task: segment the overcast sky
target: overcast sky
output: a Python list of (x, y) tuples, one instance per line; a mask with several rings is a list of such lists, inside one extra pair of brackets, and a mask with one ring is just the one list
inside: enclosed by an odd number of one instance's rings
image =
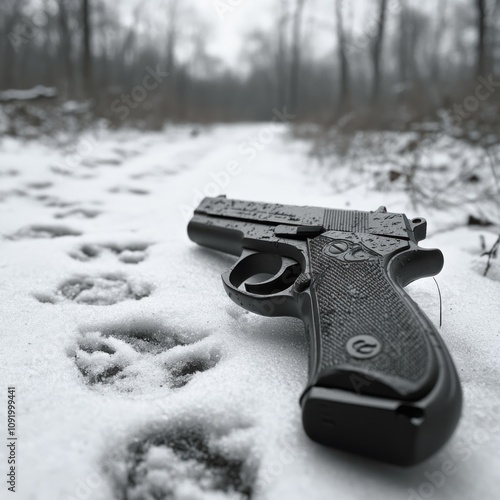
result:
[[(185, 14), (190, 10), (209, 27), (210, 34), (207, 38), (207, 50), (210, 54), (221, 58), (231, 66), (235, 66), (244, 44), (246, 34), (256, 29), (262, 29), (266, 32), (270, 32), (277, 19), (281, 1), (293, 10), (297, 0), (180, 0), (184, 13), (182, 21), (184, 25), (189, 22), (189, 17)], [(305, 36), (314, 29), (314, 43), (319, 52), (332, 49), (334, 43), (335, 11), (333, 0), (306, 0), (305, 4), (303, 32)], [(148, 11), (148, 15), (164, 18), (166, 9), (166, 0), (129, 0), (129, 3), (120, 4), (129, 23), (135, 21), (130, 15), (135, 5), (140, 4)], [(353, 10), (360, 11), (366, 11), (368, 5), (373, 5), (373, 0), (357, 0), (354, 6), (346, 2), (345, 15), (350, 16)]]
[[(296, 0), (180, 0), (189, 3), (211, 28), (211, 34), (209, 38), (207, 47), (209, 52), (222, 58), (230, 64), (234, 65), (241, 51), (245, 39), (244, 35), (256, 28), (261, 28), (268, 33), (275, 24), (280, 10), (280, 3), (288, 5), (292, 13), (296, 4)], [(305, 5), (302, 32), (308, 43), (314, 47), (314, 52), (318, 55), (322, 55), (333, 49), (335, 42), (335, 33), (336, 21), (334, 0), (306, 0)], [(344, 22), (349, 25), (349, 29), (360, 33), (365, 30), (370, 22), (376, 23), (376, 9), (379, 1), (371, 0), (345, 0), (343, 12)], [(387, 7), (387, 17), (390, 23), (391, 13), (397, 14), (401, 0), (388, 0)], [(418, 0), (418, 5), (433, 2), (433, 0)], [(416, 0), (409, 0), (410, 5)]]
[(212, 29), (208, 47), (209, 52), (220, 56), (230, 64), (234, 64), (241, 50), (244, 38), (242, 35), (256, 27), (270, 28), (272, 24), (272, 8), (279, 3), (275, 0), (271, 3), (267, 0), (232, 0), (236, 5), (232, 8), (231, 1), (225, 0), (220, 1), (204, 0), (193, 2), (201, 15), (211, 25)]
[[(236, 66), (248, 33), (256, 29), (271, 33), (279, 14), (280, 6), (287, 5), (292, 13), (298, 0), (177, 0), (184, 11), (181, 24), (183, 28), (195, 27), (200, 19), (208, 28), (210, 33), (206, 38), (206, 49), (209, 54), (220, 58), (232, 67)], [(306, 0), (305, 5), (302, 32), (302, 44), (316, 56), (328, 55), (333, 52), (336, 42), (335, 30), (336, 26), (335, 0)], [(343, 18), (346, 28), (351, 32), (353, 42), (363, 45), (363, 40), (370, 32), (374, 35), (376, 31), (378, 0), (344, 0), (343, 5)], [(131, 0), (118, 4), (113, 0), (108, 0), (115, 7), (120, 7), (130, 14), (133, 10), (134, 6), (138, 5), (158, 22), (159, 30), (163, 29), (163, 20), (167, 23), (166, 9), (169, 0)], [(411, 6), (427, 11), (436, 11), (437, 0), (387, 0), (386, 29), (390, 31), (398, 18), (402, 1)], [(446, 3), (446, 9), (452, 10), (453, 2), (462, 3), (463, 0), (453, 0), (452, 4)], [(198, 21), (190, 22), (189, 12), (193, 12)], [(437, 4), (443, 9), (445, 2)], [(135, 22), (129, 15), (129, 22)]]

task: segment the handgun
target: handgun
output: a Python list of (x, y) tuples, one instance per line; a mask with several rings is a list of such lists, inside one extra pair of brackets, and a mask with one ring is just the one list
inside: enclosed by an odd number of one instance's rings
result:
[(223, 285), (230, 299), (247, 310), (265, 316), (291, 316), (303, 320), (309, 349), (307, 383), (300, 400), (304, 430), (311, 439), (321, 444), (398, 465), (411, 465), (422, 461), (442, 447), (454, 431), (461, 413), (462, 393), (456, 369), (443, 341), (430, 320), (404, 290), (405, 286), (417, 279), (436, 275), (444, 267), (441, 250), (420, 248), (417, 243), (426, 237), (426, 221), (422, 218), (408, 219), (403, 213), (391, 213), (383, 206), (371, 212), (235, 200), (219, 196), (203, 198), (188, 225), (188, 237), (198, 244), (239, 257), (232, 268), (222, 274)]

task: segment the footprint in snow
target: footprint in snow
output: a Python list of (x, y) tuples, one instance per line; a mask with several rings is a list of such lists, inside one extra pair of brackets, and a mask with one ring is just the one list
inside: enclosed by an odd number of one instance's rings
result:
[(122, 275), (123, 274), (106, 274), (95, 276), (76, 276), (69, 279), (62, 283), (54, 295), (41, 294), (34, 294), (39, 302), (56, 304), (63, 301), (70, 301), (78, 304), (95, 305), (101, 306), (115, 304), (127, 300), (140, 300), (150, 295), (152, 289), (149, 285), (142, 283), (132, 282)]
[(81, 162), (81, 165), (86, 167), (93, 168), (101, 166), (120, 166), (123, 162), (120, 158), (92, 158), (91, 159), (87, 159)]
[(10, 198), (23, 198), (28, 196), (28, 194), (24, 191), (20, 189), (13, 189), (11, 190), (6, 190), (0, 191), (0, 202), (4, 202)]
[(8, 169), (6, 170), (0, 170), (0, 177), (14, 177), (19, 175), (19, 171), (14, 169)]
[(101, 211), (94, 209), (80, 208), (76, 208), (65, 212), (60, 212), (54, 215), (55, 218), (60, 219), (69, 217), (84, 218), (94, 218), (98, 216), (101, 212)]
[(75, 205), (75, 202), (69, 202), (55, 196), (45, 195), (39, 195), (35, 196), (35, 200), (42, 202), (46, 207), (53, 208), (51, 207), (63, 208), (73, 206)]
[(57, 175), (59, 175), (67, 177), (74, 177), (75, 175), (73, 171), (68, 167), (57, 165), (52, 165), (48, 168), (50, 168), (51, 172)]
[(53, 184), (52, 182), (46, 182), (40, 181), (42, 182), (32, 182), (27, 184), (27, 187), (30, 188), (38, 190), (46, 189), (54, 185)]
[(69, 236), (80, 236), (82, 233), (70, 227), (61, 225), (39, 224), (35, 224), (22, 228), (8, 238), (14, 240), (28, 239), (55, 238)]
[(119, 148), (115, 148), (114, 150), (113, 148), (113, 152), (117, 154), (123, 158), (131, 158), (137, 156), (141, 154), (140, 151), (132, 150), (128, 150)]
[(134, 242), (136, 243), (116, 244), (118, 243), (100, 244), (85, 244), (79, 247), (75, 250), (69, 253), (71, 257), (77, 260), (85, 262), (100, 257), (106, 256), (106, 254), (115, 256), (122, 262), (129, 264), (135, 264), (143, 261), (146, 257), (149, 244), (142, 242)]
[(215, 367), (221, 356), (221, 352), (207, 336), (199, 335), (195, 338), (182, 332), (172, 331), (159, 322), (151, 320), (133, 320), (87, 329), (81, 333), (73, 349), (68, 354), (73, 358), (78, 369), (89, 386), (103, 390), (111, 388), (113, 391), (126, 394), (143, 394), (153, 397), (163, 389), (176, 389), (184, 386), (198, 374)]
[(106, 467), (110, 471), (119, 493), (119, 498), (123, 500), (146, 500), (155, 499), (170, 500), (183, 499), (200, 500), (204, 499), (231, 500), (251, 499), (256, 478), (257, 468), (251, 457), (251, 452), (248, 438), (243, 441), (237, 432), (243, 429), (209, 429), (201, 423), (178, 422), (173, 424), (168, 428), (132, 442), (116, 464)]
[(130, 179), (137, 180), (148, 178), (158, 178), (175, 175), (179, 173), (180, 168), (172, 167), (167, 167), (155, 166), (150, 171), (142, 172), (130, 175)]
[(151, 192), (149, 190), (141, 188), (136, 188), (124, 186), (117, 186), (107, 190), (111, 193), (116, 194), (127, 193), (137, 195), (147, 195)]

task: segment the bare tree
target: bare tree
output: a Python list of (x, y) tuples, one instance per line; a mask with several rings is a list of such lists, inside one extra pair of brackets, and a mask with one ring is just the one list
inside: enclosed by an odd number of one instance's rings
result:
[(347, 47), (342, 15), (343, 0), (337, 0), (336, 3), (337, 47), (340, 66), (340, 87), (338, 95), (338, 99), (337, 110), (338, 114), (341, 114), (350, 107), (350, 102), (349, 73), (348, 62), (346, 52)]
[(417, 51), (421, 37), (424, 31), (424, 26), (428, 23), (426, 18), (421, 14), (410, 7), (408, 7), (406, 3), (402, 2), (399, 20), (398, 56), (399, 84), (400, 88), (399, 97), (402, 102), (406, 99), (411, 86), (420, 80), (420, 71), (417, 56)]
[(45, 22), (45, 29), (40, 31), (42, 36), (43, 44), (43, 49), (45, 57), (44, 66), (45, 80), (48, 82), (54, 82), (56, 74), (56, 54), (57, 50), (56, 43), (54, 39), (54, 34), (57, 30), (56, 27), (56, 23), (53, 18), (49, 14), (49, 4), (48, 0), (44, 0), (43, 2), (41, 11), (44, 16)]
[(387, 0), (380, 0), (378, 18), (378, 24), (376, 36), (372, 48), (373, 81), (371, 98), (372, 104), (377, 104), (379, 100), (380, 84), (380, 63), (384, 36)]
[(492, 15), (496, 21), (493, 28), (491, 33), (492, 37), (492, 45), (493, 59), (492, 64), (495, 65), (493, 69), (495, 73), (500, 72), (500, 0), (496, 0), (494, 6)]
[(448, 14), (447, 8), (448, 4), (447, 0), (442, 0), (440, 9), (440, 13), (434, 28), (433, 34), (427, 47), (426, 58), (430, 61), (429, 66), (430, 73), (429, 78), (432, 83), (432, 94), (434, 101), (434, 106), (439, 107), (442, 103), (442, 98), (441, 77), (444, 72), (442, 56), (441, 51), (443, 36), (447, 30), (448, 26), (447, 20)]
[(58, 0), (59, 16), (58, 15), (59, 23), (60, 40), (59, 49), (60, 59), (61, 59), (64, 67), (65, 73), (66, 91), (69, 92), (73, 87), (73, 77), (72, 54), (72, 38), (70, 34), (68, 23), (68, 15), (65, 4), (65, 0)]
[(478, 38), (477, 45), (477, 58), (476, 75), (484, 75), (486, 70), (486, 49), (485, 45), (486, 27), (486, 0), (476, 0), (477, 14), (478, 14), (477, 23)]
[(92, 63), (91, 40), (91, 31), (90, 8), (89, 0), (83, 0), (82, 16), (83, 30), (83, 48), (82, 69), (82, 73), (86, 97), (90, 97), (92, 95), (93, 81), (93, 68)]
[(0, 61), (4, 63), (1, 73), (3, 87), (10, 88), (14, 82), (15, 74), (18, 68), (19, 58), (15, 55), (23, 50), (27, 41), (24, 37), (20, 29), (23, 25), (22, 20), (22, 10), (26, 4), (25, 0), (20, 0), (14, 3), (2, 2), (1, 7), (0, 26), (2, 35), (1, 40), (2, 50), (0, 53)]
[(288, 108), (293, 113), (297, 113), (298, 101), (299, 80), (300, 68), (300, 57), (301, 29), (302, 17), (305, 0), (296, 0), (295, 12), (293, 17), (292, 50), (292, 57), (290, 67), (289, 87), (288, 104)]
[(276, 85), (277, 103), (287, 102), (286, 75), (286, 70), (288, 58), (287, 55), (286, 30), (288, 21), (288, 2), (284, 0), (279, 2), (280, 8), (278, 15), (276, 30), (277, 36), (276, 65), (276, 76), (277, 80)]
[(165, 96), (164, 103), (164, 108), (167, 115), (171, 116), (176, 113), (176, 99), (174, 95), (175, 90), (174, 79), (175, 67), (176, 63), (175, 58), (176, 45), (177, 41), (178, 5), (178, 0), (169, 0), (167, 4), (167, 11), (166, 58), (165, 63), (166, 67), (166, 71), (169, 75), (167, 80), (164, 85), (164, 92)]
[(169, 0), (167, 7), (167, 46), (166, 69), (169, 74), (173, 73), (174, 69), (175, 61), (175, 50), (177, 38), (177, 28), (178, 8), (178, 4), (177, 0)]
[[(357, 10), (344, 0), (335, 0), (330, 20), (316, 19), (307, 0), (281, 0), (274, 10), (273, 29), (258, 29), (246, 35), (241, 61), (245, 65), (244, 72), (234, 71), (210, 53), (206, 43), (210, 37), (196, 11), (179, 0), (164, 0), (161, 17), (158, 6), (151, 12), (147, 3), (136, 1), (131, 11), (135, 23), (127, 23), (117, 10), (117, 3), (100, 0), (4, 0), (0, 5), (0, 88), (26, 88), (37, 85), (58, 86), (63, 96), (95, 97), (94, 116), (122, 117), (126, 111), (136, 120), (154, 115), (155, 124), (161, 125), (165, 119), (261, 119), (269, 117), (269, 110), (286, 102), (288, 112), (300, 114), (301, 119), (322, 120), (340, 117), (354, 107), (354, 96), (376, 103), (388, 102), (393, 88), (394, 101), (408, 108), (410, 120), (431, 116), (442, 105), (451, 106), (470, 91), (470, 75), (480, 71), (485, 76), (500, 64), (500, 0), (474, 0), (473, 6), (442, 0), (438, 12), (433, 15), (412, 0), (400, 0), (400, 15), (389, 18), (390, 1), (378, 0), (371, 9), (376, 20), (370, 34), (364, 26), (368, 52), (353, 51)], [(125, 105), (124, 98), (144, 79), (146, 68), (155, 69), (158, 64), (170, 74), (155, 91), (148, 92), (147, 100)], [(314, 47), (313, 37), (321, 27), (336, 40), (334, 51), (328, 60), (308, 56)], [(478, 34), (473, 43), (463, 32)], [(495, 104), (496, 95), (486, 105)]]

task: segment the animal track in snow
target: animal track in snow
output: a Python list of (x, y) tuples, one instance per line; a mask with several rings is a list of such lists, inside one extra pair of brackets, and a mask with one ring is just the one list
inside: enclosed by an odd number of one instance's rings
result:
[(154, 396), (157, 390), (164, 388), (176, 389), (185, 385), (197, 374), (208, 370), (216, 365), (220, 358), (220, 350), (211, 344), (209, 339), (192, 338), (180, 332), (170, 331), (161, 323), (150, 320), (134, 320), (96, 328), (82, 332), (74, 349), (69, 353), (74, 359), (77, 367), (90, 386), (107, 387), (124, 394), (146, 394)]
[(22, 228), (9, 237), (14, 240), (27, 239), (54, 238), (69, 236), (80, 236), (82, 233), (67, 226), (60, 225), (36, 224)]
[(139, 300), (149, 296), (151, 289), (149, 285), (142, 283), (132, 283), (127, 278), (120, 274), (106, 274), (97, 276), (76, 276), (65, 281), (58, 289), (54, 295), (38, 294), (34, 295), (41, 303), (50, 303), (54, 304), (63, 301), (70, 301), (78, 304), (95, 305), (112, 305), (127, 300)]
[(128, 447), (123, 462), (114, 477), (117, 484), (117, 490), (122, 492), (119, 498), (126, 500), (148, 500), (152, 499), (173, 500), (180, 499), (205, 500), (241, 500), (251, 498), (256, 477), (256, 468), (252, 460), (248, 443), (232, 443), (232, 434), (241, 429), (211, 431), (196, 423), (175, 423), (169, 428), (133, 442)]
[(115, 243), (105, 244), (85, 244), (69, 254), (74, 259), (82, 261), (89, 261), (89, 260), (111, 254), (117, 257), (122, 262), (129, 264), (135, 264), (143, 261), (146, 257), (149, 244), (141, 242), (137, 242), (135, 243), (119, 244)]

